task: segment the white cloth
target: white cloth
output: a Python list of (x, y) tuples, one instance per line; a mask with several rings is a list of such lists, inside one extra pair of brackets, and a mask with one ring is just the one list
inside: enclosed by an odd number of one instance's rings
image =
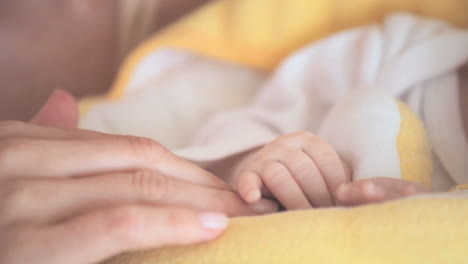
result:
[(264, 76), (258, 72), (225, 63), (209, 60), (183, 51), (166, 49), (157, 51), (144, 59), (138, 66), (133, 77), (130, 81), (124, 92), (123, 98), (116, 101), (104, 101), (96, 105), (81, 118), (79, 127), (114, 134), (126, 134), (152, 138), (160, 142), (172, 150), (184, 148), (189, 145), (194, 135), (213, 113), (229, 108), (241, 106), (250, 103), (256, 91), (263, 81)]
[[(183, 144), (175, 144), (172, 149), (178, 154), (203, 165), (266, 143), (283, 134), (303, 130), (317, 132), (327, 114), (336, 102), (353, 90), (365, 87), (377, 87), (407, 103), (410, 107), (423, 121), (427, 127), (435, 156), (435, 172), (433, 178), (434, 190), (448, 190), (453, 184), (468, 183), (468, 148), (460, 115), (458, 69), (468, 62), (468, 32), (453, 28), (442, 22), (424, 19), (404, 14), (398, 14), (388, 18), (384, 24), (365, 27), (338, 34), (318, 43), (313, 44), (299, 51), (286, 60), (270, 79), (259, 87), (259, 93), (250, 106), (247, 91), (231, 90), (209, 95), (204, 102), (217, 102), (235, 94), (242, 99), (233, 104), (224, 103), (214, 110), (229, 110), (214, 117), (197, 133), (189, 145), (187, 136)], [(119, 103), (92, 111), (82, 122), (84, 128), (95, 129), (105, 116), (105, 123), (114, 129), (100, 131), (124, 133), (133, 122), (122, 122), (122, 118), (110, 118), (110, 108), (117, 108), (126, 105), (138, 106), (139, 100), (125, 99)], [(224, 72), (221, 76), (226, 84), (236, 81), (233, 73)], [(259, 76), (253, 73), (245, 83), (251, 87), (258, 83)], [(199, 110), (180, 106), (180, 113), (193, 113)], [(219, 63), (205, 59), (207, 64), (212, 63), (214, 75)], [(158, 119), (148, 125), (158, 131)], [(190, 82), (191, 87), (196, 90), (202, 82)], [(145, 116), (156, 113), (147, 107)], [(211, 113), (204, 112), (202, 120), (206, 120)], [(185, 130), (185, 135), (194, 135), (195, 131)], [(165, 100), (178, 100), (175, 96)], [(155, 139), (165, 142), (156, 136)]]
[[(442, 22), (425, 20), (406, 15), (397, 15), (388, 19), (383, 26), (372, 26), (339, 34), (326, 40), (308, 47), (294, 55), (284, 63), (273, 78), (261, 91), (258, 98), (251, 107), (236, 110), (219, 115), (212, 120), (196, 138), (195, 145), (204, 146), (214, 145), (210, 150), (211, 159), (224, 157), (245, 149), (263, 144), (282, 134), (303, 130), (318, 132), (323, 119), (334, 104), (351, 90), (369, 86), (376, 87), (402, 99), (418, 114), (426, 125), (435, 156), (434, 190), (446, 190), (455, 184), (468, 182), (468, 148), (461, 120), (458, 92), (458, 68), (468, 62), (468, 32), (454, 29)], [(200, 156), (191, 153), (185, 157), (196, 159)], [(230, 141), (229, 146), (221, 146), (224, 141)]]

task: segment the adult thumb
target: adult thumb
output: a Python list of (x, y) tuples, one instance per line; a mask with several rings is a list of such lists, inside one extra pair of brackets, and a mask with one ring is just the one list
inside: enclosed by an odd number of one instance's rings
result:
[(79, 119), (79, 115), (78, 106), (76, 99), (69, 93), (63, 90), (55, 90), (44, 105), (38, 113), (32, 118), (31, 123), (39, 125), (56, 127), (72, 129), (73, 128), (77, 128)]

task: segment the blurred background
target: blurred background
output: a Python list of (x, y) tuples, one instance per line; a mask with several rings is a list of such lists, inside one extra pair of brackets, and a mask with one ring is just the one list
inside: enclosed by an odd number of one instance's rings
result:
[[(102, 93), (109, 89), (121, 60), (139, 41), (209, 0), (50, 0), (0, 0), (0, 120), (28, 120), (40, 107), (52, 91), (58, 88), (68, 90), (78, 97)], [(134, 16), (143, 12), (144, 16)], [(132, 30), (139, 27), (138, 31)]]

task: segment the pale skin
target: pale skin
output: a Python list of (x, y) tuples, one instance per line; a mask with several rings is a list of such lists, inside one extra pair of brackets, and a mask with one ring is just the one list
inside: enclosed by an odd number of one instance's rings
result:
[(214, 239), (220, 235), (228, 224), (227, 216), (240, 215), (252, 215), (277, 211), (277, 205), (273, 202), (264, 200), (254, 206), (249, 206), (222, 181), (210, 173), (176, 156), (155, 141), (143, 138), (111, 135), (75, 129), (77, 118), (76, 102), (68, 93), (58, 91), (53, 94), (44, 108), (28, 123), (13, 121), (0, 122), (0, 234), (0, 264), (32, 263), (47, 264), (64, 263), (79, 264), (94, 263), (123, 252), (172, 245), (197, 243)]

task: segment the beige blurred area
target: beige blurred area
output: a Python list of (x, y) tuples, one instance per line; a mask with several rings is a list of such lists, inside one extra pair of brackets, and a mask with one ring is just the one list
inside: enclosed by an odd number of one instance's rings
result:
[(0, 0), (0, 120), (28, 120), (40, 107), (52, 91), (57, 88), (68, 90), (78, 97), (102, 93), (109, 89), (122, 58), (134, 46), (151, 34), (209, 0), (39, 0)]

